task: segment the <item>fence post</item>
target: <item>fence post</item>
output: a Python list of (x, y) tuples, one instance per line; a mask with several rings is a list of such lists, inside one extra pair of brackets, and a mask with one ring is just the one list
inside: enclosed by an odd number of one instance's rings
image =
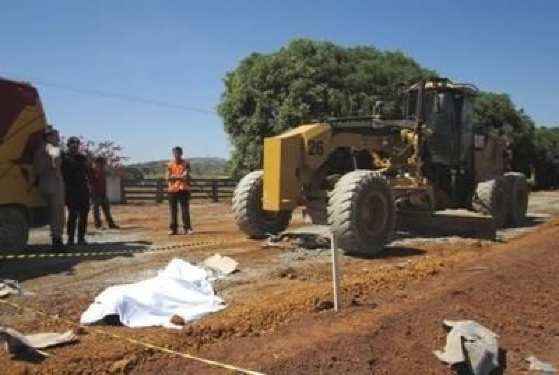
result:
[(212, 179), (212, 196), (213, 202), (218, 202), (219, 198), (218, 189), (218, 182), (216, 179)]
[(163, 182), (165, 182), (161, 179), (159, 179), (157, 180), (156, 189), (156, 203), (161, 203), (163, 202), (164, 190), (164, 186)]
[(125, 204), (127, 203), (125, 186), (127, 182), (128, 181), (122, 178), (120, 182), (120, 202), (121, 204)]
[(333, 232), (330, 233), (331, 247), (331, 251), (332, 273), (333, 291), (334, 297), (334, 311), (338, 312), (341, 307), (340, 300), (340, 276), (339, 265), (338, 250), (337, 245), (336, 238)]

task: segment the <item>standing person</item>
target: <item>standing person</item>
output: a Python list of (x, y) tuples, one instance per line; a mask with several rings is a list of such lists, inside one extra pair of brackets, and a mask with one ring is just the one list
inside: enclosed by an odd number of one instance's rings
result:
[(34, 155), (33, 163), (39, 189), (47, 203), (52, 244), (53, 251), (64, 251), (65, 247), (62, 239), (65, 216), (64, 209), (64, 182), (61, 169), (62, 161), (62, 155), (59, 143), (59, 133), (49, 125), (45, 131), (43, 138), (43, 142)]
[(102, 223), (100, 212), (100, 208), (102, 209), (109, 228), (114, 229), (119, 229), (119, 227), (114, 221), (110, 211), (110, 204), (107, 196), (106, 185), (106, 159), (103, 157), (96, 157), (89, 171), (89, 182), (93, 206), (93, 212), (95, 227), (101, 229)]
[(177, 146), (172, 149), (173, 159), (168, 165), (167, 170), (168, 192), (168, 197), (170, 212), (170, 216), (169, 235), (176, 235), (178, 227), (177, 220), (177, 207), (179, 203), (181, 207), (182, 221), (185, 234), (192, 234), (192, 229), (189, 210), (190, 190), (190, 177), (189, 173), (190, 167), (189, 163), (183, 159), (183, 151), (181, 147)]
[(88, 162), (86, 156), (79, 152), (80, 140), (76, 137), (70, 137), (67, 142), (68, 149), (63, 158), (62, 169), (66, 190), (66, 205), (68, 209), (68, 219), (67, 224), (68, 246), (74, 246), (76, 225), (78, 229), (77, 241), (78, 245), (87, 245), (85, 238), (87, 227), (87, 222), (90, 204), (90, 194), (88, 184)]

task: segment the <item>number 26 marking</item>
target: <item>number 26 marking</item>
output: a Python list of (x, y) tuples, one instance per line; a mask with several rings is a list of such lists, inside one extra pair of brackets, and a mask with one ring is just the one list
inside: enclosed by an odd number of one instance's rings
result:
[(311, 155), (323, 155), (324, 151), (324, 145), (323, 141), (317, 140), (309, 140), (308, 143), (308, 154)]

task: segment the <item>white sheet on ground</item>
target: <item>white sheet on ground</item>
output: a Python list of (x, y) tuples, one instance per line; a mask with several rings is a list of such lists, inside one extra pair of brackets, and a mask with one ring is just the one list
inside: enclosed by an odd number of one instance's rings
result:
[(225, 307), (222, 299), (215, 295), (208, 272), (185, 261), (175, 258), (153, 278), (134, 283), (109, 287), (96, 297), (94, 303), (81, 315), (81, 324), (95, 324), (110, 315), (118, 315), (121, 323), (126, 326), (131, 327), (162, 326), (173, 328), (181, 328), (169, 322), (173, 315), (178, 315), (188, 322), (199, 318), (208, 313), (219, 311)]

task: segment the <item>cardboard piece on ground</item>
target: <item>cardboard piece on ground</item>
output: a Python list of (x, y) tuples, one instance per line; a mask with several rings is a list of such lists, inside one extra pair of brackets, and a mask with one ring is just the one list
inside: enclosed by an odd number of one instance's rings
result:
[(63, 333), (54, 333), (52, 332), (40, 333), (29, 335), (25, 335), (27, 339), (35, 349), (43, 349), (51, 347), (74, 342), (78, 341), (78, 336), (71, 330)]
[(434, 351), (433, 353), (443, 362), (451, 366), (462, 363), (467, 361), (474, 375), (489, 374), (492, 370), (500, 367), (499, 356), (498, 335), (475, 321), (452, 321), (444, 320), (443, 325), (450, 330), (447, 336), (446, 345), (444, 351)]
[(23, 354), (30, 354), (35, 356), (46, 357), (48, 356), (48, 354), (39, 350), (35, 349), (26, 337), (18, 331), (11, 328), (5, 327), (0, 327), (0, 341), (3, 341), (6, 350), (8, 354), (12, 357)]
[(227, 256), (223, 256), (219, 254), (215, 254), (202, 261), (203, 265), (216, 271), (222, 275), (228, 275), (238, 270), (238, 262), (231, 258)]
[(0, 298), (4, 298), (10, 295), (19, 295), (21, 294), (21, 290), (20, 286), (18, 282), (14, 280), (1, 280), (0, 283)]
[(71, 330), (61, 334), (49, 332), (45, 333), (40, 333), (28, 335), (24, 335), (15, 329), (0, 326), (0, 341), (4, 342), (6, 351), (13, 357), (24, 354), (30, 354), (36, 356), (47, 357), (49, 354), (39, 349), (45, 349), (51, 347), (69, 343), (76, 342), (78, 339), (77, 335)]

